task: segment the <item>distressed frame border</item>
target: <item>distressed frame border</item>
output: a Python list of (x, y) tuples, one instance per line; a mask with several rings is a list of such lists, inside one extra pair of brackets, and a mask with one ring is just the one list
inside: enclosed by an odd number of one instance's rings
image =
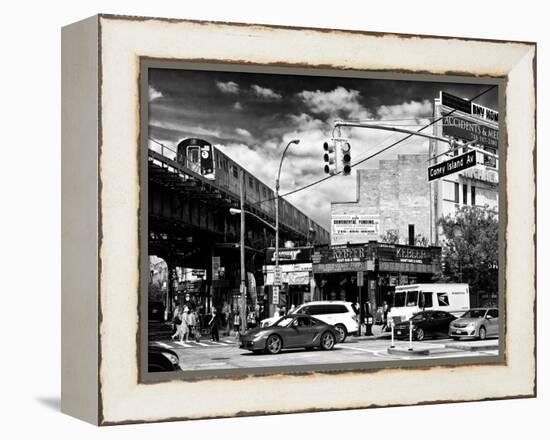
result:
[[(530, 43), (495, 42), (488, 40), (467, 40), (339, 31), (123, 17), (103, 15), (98, 17), (99, 35), (99, 123), (99, 283), (99, 424), (106, 424), (327, 410), (503, 398), (536, 396), (536, 375), (535, 218), (535, 79), (536, 47)], [(431, 67), (422, 64), (422, 52), (411, 52), (411, 57), (418, 56), (416, 62), (391, 60), (378, 53), (369, 60), (370, 66), (359, 65), (360, 69), (458, 75), (490, 75), (506, 77), (507, 106), (506, 113), (509, 149), (507, 200), (511, 211), (506, 246), (507, 270), (507, 312), (512, 330), (516, 331), (518, 315), (534, 324), (526, 334), (519, 331), (507, 334), (510, 350), (506, 366), (480, 366), (472, 369), (435, 367), (403, 371), (375, 371), (371, 373), (342, 373), (337, 384), (333, 377), (318, 373), (307, 377), (251, 377), (228, 380), (201, 381), (201, 388), (194, 382), (173, 381), (160, 384), (139, 384), (137, 362), (137, 294), (139, 264), (132, 254), (137, 248), (137, 217), (139, 202), (139, 160), (135, 150), (139, 144), (139, 117), (136, 105), (139, 95), (137, 86), (120, 80), (136, 78), (141, 57), (162, 58), (223, 59), (209, 43), (200, 47), (207, 52), (214, 52), (214, 56), (196, 57), (190, 43), (206, 30), (211, 41), (230, 35), (250, 42), (253, 37), (281, 48), (289, 35), (298, 32), (308, 41), (355, 40), (371, 50), (380, 44), (392, 48), (415, 45), (434, 55), (441, 40), (460, 48), (458, 59), (464, 61), (464, 46), (486, 55), (482, 58), (470, 56), (468, 68), (461, 69), (447, 59), (447, 69), (441, 69), (446, 60), (436, 60)], [(448, 390), (442, 394), (426, 388), (424, 397), (401, 396), (386, 387), (390, 383), (399, 383), (404, 390), (425, 380), (428, 373), (433, 380), (447, 380)], [(333, 57), (333, 63), (323, 63), (311, 56), (303, 57), (301, 64), (320, 67), (352, 68), (354, 57), (347, 52)], [(310, 389), (310, 395), (298, 401), (295, 393), (285, 393), (291, 404), (283, 402), (273, 390), (274, 383), (280, 391)], [(231, 62), (255, 63), (248, 47), (236, 47)], [(234, 396), (234, 389), (245, 395), (222, 407), (214, 399), (219, 392)], [(472, 380), (486, 381), (489, 376), (494, 383), (481, 382), (478, 390), (461, 390), (456, 386)], [(351, 384), (367, 392), (362, 400), (341, 391)], [(262, 384), (262, 401), (247, 398), (243, 388), (250, 390)], [(183, 394), (194, 394), (194, 406), (177, 399)], [(184, 49), (174, 36), (189, 36), (191, 41)], [(516, 361), (523, 352), (531, 361), (519, 366)], [(528, 276), (530, 289), (520, 289), (522, 276)], [(524, 153), (532, 153), (533, 161), (518, 161)], [(281, 65), (286, 63), (275, 59), (260, 64)], [(517, 301), (517, 295), (526, 295), (526, 304)], [(334, 393), (329, 401), (323, 395), (331, 389)], [(518, 115), (518, 105), (529, 110)], [(520, 90), (521, 80), (531, 88)], [(522, 337), (528, 338), (519, 347), (517, 339)], [(509, 379), (504, 387), (498, 376)], [(528, 230), (521, 231), (527, 216)], [(445, 372), (454, 375), (453, 382)], [(182, 49), (190, 55), (182, 57)]]

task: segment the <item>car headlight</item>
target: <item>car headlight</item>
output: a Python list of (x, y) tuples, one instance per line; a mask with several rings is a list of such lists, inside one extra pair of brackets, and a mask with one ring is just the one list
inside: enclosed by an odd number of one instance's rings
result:
[(174, 354), (167, 352), (162, 352), (162, 355), (166, 357), (171, 363), (175, 365), (179, 364), (179, 358)]
[(260, 339), (265, 336), (268, 332), (266, 331), (260, 331), (254, 336), (253, 340), (256, 341)]

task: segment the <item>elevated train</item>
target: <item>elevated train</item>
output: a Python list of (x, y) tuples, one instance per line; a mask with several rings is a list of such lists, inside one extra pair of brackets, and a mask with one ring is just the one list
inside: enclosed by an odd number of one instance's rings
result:
[[(275, 214), (275, 195), (273, 190), (210, 143), (204, 140), (196, 138), (188, 138), (178, 142), (176, 158), (177, 162), (198, 173), (214, 181), (217, 185), (238, 196), (240, 192), (240, 171), (244, 171), (245, 195), (246, 204), (252, 205), (261, 212), (274, 220)], [(328, 244), (330, 240), (329, 232), (285, 199), (279, 198), (279, 222), (284, 225), (288, 225), (308, 238), (309, 242), (317, 244)]]

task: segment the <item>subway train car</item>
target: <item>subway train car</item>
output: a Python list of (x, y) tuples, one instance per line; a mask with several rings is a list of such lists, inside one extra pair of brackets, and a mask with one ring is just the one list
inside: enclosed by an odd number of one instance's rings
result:
[[(222, 152), (214, 147), (207, 141), (196, 138), (188, 138), (178, 142), (176, 159), (179, 163), (209, 179), (213, 180), (219, 186), (237, 195), (240, 190), (240, 182), (239, 178), (241, 169), (244, 173), (245, 195), (247, 203), (253, 205), (259, 210), (274, 219), (275, 213), (274, 191)], [(306, 236), (313, 242), (320, 244), (328, 244), (330, 240), (329, 232), (311, 219), (292, 204), (281, 198), (279, 202), (279, 221), (284, 224), (289, 225)]]

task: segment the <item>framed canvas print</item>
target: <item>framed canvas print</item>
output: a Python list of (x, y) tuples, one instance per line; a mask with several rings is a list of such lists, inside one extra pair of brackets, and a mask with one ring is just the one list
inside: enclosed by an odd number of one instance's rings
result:
[(528, 397), (536, 396), (535, 273), (535, 44), (511, 42), (99, 15), (62, 29), (63, 61), (63, 237), (62, 410), (98, 425)]

